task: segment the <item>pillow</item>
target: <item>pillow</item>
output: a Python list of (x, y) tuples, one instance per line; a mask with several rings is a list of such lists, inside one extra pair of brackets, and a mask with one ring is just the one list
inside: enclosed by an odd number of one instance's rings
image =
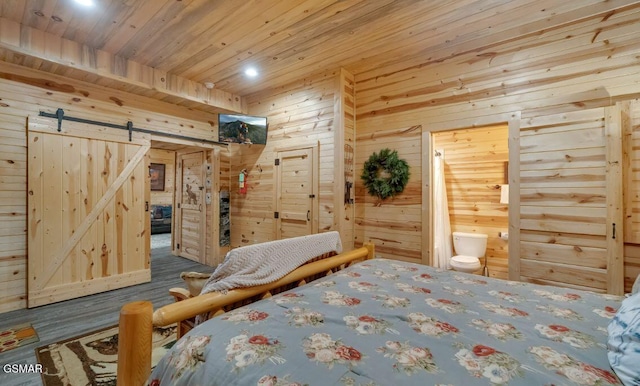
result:
[(634, 294), (640, 292), (640, 274), (639, 274), (634, 283), (632, 289), (632, 293)]
[(608, 358), (611, 366), (624, 385), (640, 385), (640, 291), (623, 300), (621, 306), (613, 319), (608, 326), (608, 340), (607, 344), (608, 352)]
[(182, 272), (180, 276), (186, 283), (191, 296), (196, 296), (200, 295), (202, 288), (211, 275), (211, 273), (187, 272)]

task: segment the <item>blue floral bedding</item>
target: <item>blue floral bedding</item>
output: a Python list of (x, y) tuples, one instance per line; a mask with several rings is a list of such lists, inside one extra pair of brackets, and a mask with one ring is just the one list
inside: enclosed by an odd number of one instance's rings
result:
[(621, 302), (621, 297), (488, 278), (385, 259), (374, 259), (351, 267), (324, 279), (233, 311), (198, 326), (177, 343), (152, 372), (151, 385), (378, 385), (485, 385), (489, 384), (536, 385), (607, 385), (620, 383), (609, 367), (606, 348), (607, 326)]

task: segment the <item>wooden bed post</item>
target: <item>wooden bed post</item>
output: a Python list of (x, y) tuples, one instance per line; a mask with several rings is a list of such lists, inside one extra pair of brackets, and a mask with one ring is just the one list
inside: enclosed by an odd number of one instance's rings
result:
[(151, 301), (138, 301), (125, 304), (120, 311), (117, 374), (117, 386), (137, 386), (144, 385), (151, 373), (152, 334), (154, 326), (167, 326), (173, 323), (181, 323), (200, 314), (205, 313), (218, 315), (225, 312), (223, 307), (234, 305), (257, 296), (269, 297), (274, 289), (279, 289), (293, 283), (306, 282), (306, 278), (322, 273), (330, 274), (352, 264), (355, 261), (367, 260), (375, 258), (375, 245), (369, 241), (359, 248), (303, 265), (274, 282), (250, 287), (233, 289), (225, 293), (219, 292), (209, 293), (184, 299), (160, 308), (154, 312)]
[(363, 246), (368, 249), (368, 253), (366, 258), (367, 260), (375, 258), (375, 246), (374, 244), (370, 242), (366, 242)]
[(151, 365), (152, 337), (152, 323), (153, 307), (151, 302), (147, 301), (135, 301), (124, 305), (120, 311), (118, 349), (117, 378), (117, 386), (139, 386), (144, 384), (150, 375)]

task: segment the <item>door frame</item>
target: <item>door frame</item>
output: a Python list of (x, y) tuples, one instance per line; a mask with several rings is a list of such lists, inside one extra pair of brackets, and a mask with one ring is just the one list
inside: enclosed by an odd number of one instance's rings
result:
[[(312, 149), (312, 169), (313, 173), (312, 180), (312, 193), (314, 196), (312, 203), (312, 211), (311, 218), (312, 234), (319, 233), (319, 173), (320, 169), (319, 160), (319, 151), (320, 145), (319, 141), (317, 143), (296, 145), (292, 146), (282, 146), (273, 149), (274, 159), (279, 158), (278, 156), (279, 152)], [(274, 184), (273, 207), (274, 213), (278, 211), (279, 208), (278, 203), (279, 199), (277, 194), (280, 181), (279, 173), (274, 163)], [(273, 228), (273, 239), (277, 241), (278, 225), (278, 221), (274, 217)]]
[[(508, 230), (509, 234), (508, 245), (509, 278), (512, 274), (512, 266), (515, 261), (519, 262), (520, 224), (520, 180), (519, 163), (520, 157), (519, 146), (519, 138), (521, 113), (517, 111), (508, 115), (500, 115), (495, 121), (483, 122), (481, 126), (476, 122), (450, 121), (433, 124), (422, 124), (422, 179), (423, 183), (422, 194), (422, 245), (427, 247), (422, 249), (422, 264), (433, 266), (434, 248), (434, 222), (432, 205), (434, 193), (434, 186), (432, 157), (435, 151), (432, 139), (432, 133), (485, 127), (496, 125), (508, 125), (508, 175), (509, 193), (508, 216)], [(519, 264), (515, 268), (519, 274)], [(428, 232), (423, 231), (428, 228)]]
[[(211, 174), (206, 170), (205, 177), (211, 176), (212, 180), (211, 192), (212, 199), (210, 207), (206, 209), (205, 220), (205, 226), (202, 231), (205, 232), (204, 255), (200, 257), (200, 262), (210, 266), (214, 266), (220, 262), (220, 256), (224, 256), (225, 250), (219, 246), (219, 225), (218, 221), (212, 221), (210, 230), (206, 225), (206, 216), (209, 215), (214, 219), (218, 219), (220, 210), (219, 206), (221, 181), (220, 180), (220, 166), (221, 150), (228, 150), (222, 146), (205, 144), (196, 142), (151, 135), (151, 148), (171, 150), (177, 154), (174, 160), (174, 171), (177, 176), (178, 158), (179, 154), (186, 152), (204, 151), (205, 152), (205, 163), (211, 165)], [(174, 188), (172, 195), (172, 224), (171, 253), (175, 256), (180, 256), (176, 246), (176, 237), (178, 224), (176, 220), (176, 200), (178, 184), (175, 177)], [(211, 236), (207, 244), (206, 232), (211, 232)], [(211, 154), (209, 158), (206, 154), (209, 150)], [(148, 249), (150, 250), (150, 238)]]

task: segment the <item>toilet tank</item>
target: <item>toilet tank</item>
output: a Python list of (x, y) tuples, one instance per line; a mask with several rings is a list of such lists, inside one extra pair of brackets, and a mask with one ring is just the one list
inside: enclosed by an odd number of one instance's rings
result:
[(480, 234), (459, 232), (453, 232), (453, 244), (456, 255), (460, 255), (478, 257), (482, 257), (485, 255), (488, 235), (484, 234)]

